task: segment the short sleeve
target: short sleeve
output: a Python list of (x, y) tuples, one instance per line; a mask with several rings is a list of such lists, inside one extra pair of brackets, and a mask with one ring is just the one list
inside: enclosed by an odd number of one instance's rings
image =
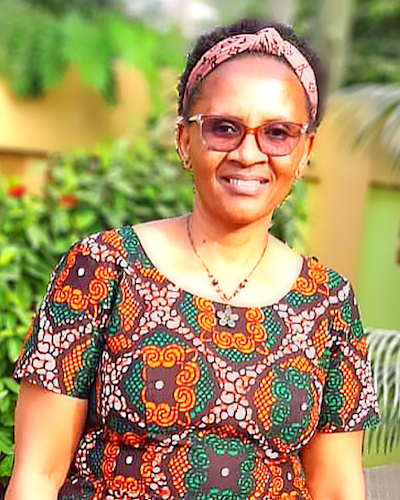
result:
[(83, 240), (73, 246), (68, 253), (64, 255), (52, 274), (44, 299), (33, 321), (14, 372), (16, 380), (26, 380), (35, 385), (43, 387), (53, 392), (81, 398), (88, 398), (95, 377), (104, 342), (104, 334), (112, 306), (117, 277), (114, 263), (105, 262), (92, 250), (87, 240)]
[(354, 293), (350, 283), (345, 282), (331, 298), (331, 306), (329, 311), (331, 326), (332, 343), (327, 361), (325, 382), (320, 417), (317, 429), (322, 432), (340, 432), (365, 429), (376, 426), (379, 422), (378, 406), (376, 392), (374, 386), (370, 360), (369, 360), (367, 343)]

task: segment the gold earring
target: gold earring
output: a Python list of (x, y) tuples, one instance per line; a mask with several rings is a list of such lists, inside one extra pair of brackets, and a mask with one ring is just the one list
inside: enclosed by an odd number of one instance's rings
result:
[(188, 158), (183, 160), (183, 165), (185, 170), (191, 170), (192, 167), (191, 164), (190, 160)]

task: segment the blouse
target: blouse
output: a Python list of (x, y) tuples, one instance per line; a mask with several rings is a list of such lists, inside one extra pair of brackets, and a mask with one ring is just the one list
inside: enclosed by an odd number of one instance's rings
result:
[(87, 421), (67, 478), (57, 497), (62, 500), (106, 500), (127, 499), (150, 500), (311, 500), (299, 453), (316, 432), (332, 433), (364, 429), (378, 424), (378, 411), (366, 341), (352, 287), (345, 278), (312, 258), (304, 257), (301, 272), (288, 293), (278, 301), (264, 307), (237, 307), (211, 301), (183, 290), (170, 281), (151, 263), (132, 226), (91, 235), (75, 244), (61, 260), (53, 273), (43, 302), (34, 320), (15, 371), (15, 376), (53, 392), (89, 400)]

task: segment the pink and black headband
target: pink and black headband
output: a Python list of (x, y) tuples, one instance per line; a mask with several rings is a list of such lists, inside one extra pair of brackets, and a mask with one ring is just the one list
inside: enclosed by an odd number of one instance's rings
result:
[(316, 78), (313, 70), (308, 61), (298, 49), (288, 41), (283, 39), (279, 33), (275, 28), (270, 27), (261, 30), (254, 34), (242, 34), (233, 36), (220, 41), (204, 54), (193, 69), (189, 76), (186, 87), (183, 101), (185, 105), (190, 93), (198, 82), (202, 80), (218, 66), (229, 59), (243, 52), (260, 52), (284, 57), (298, 77), (304, 88), (310, 101), (312, 118), (315, 119), (317, 113), (318, 97)]

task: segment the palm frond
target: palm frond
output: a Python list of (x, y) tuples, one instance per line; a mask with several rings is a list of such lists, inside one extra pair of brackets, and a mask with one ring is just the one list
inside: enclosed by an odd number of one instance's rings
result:
[(351, 123), (355, 146), (370, 143), (376, 151), (384, 153), (388, 158), (394, 168), (400, 169), (400, 85), (388, 84), (371, 84), (369, 85), (360, 85), (344, 88), (332, 96), (335, 112), (343, 121)]
[(381, 424), (375, 429), (367, 432), (365, 444), (368, 450), (374, 448), (378, 451), (389, 452), (400, 443), (400, 332), (393, 330), (369, 329), (366, 331), (369, 347), (369, 352), (373, 370), (375, 386), (378, 394), (381, 418)]

